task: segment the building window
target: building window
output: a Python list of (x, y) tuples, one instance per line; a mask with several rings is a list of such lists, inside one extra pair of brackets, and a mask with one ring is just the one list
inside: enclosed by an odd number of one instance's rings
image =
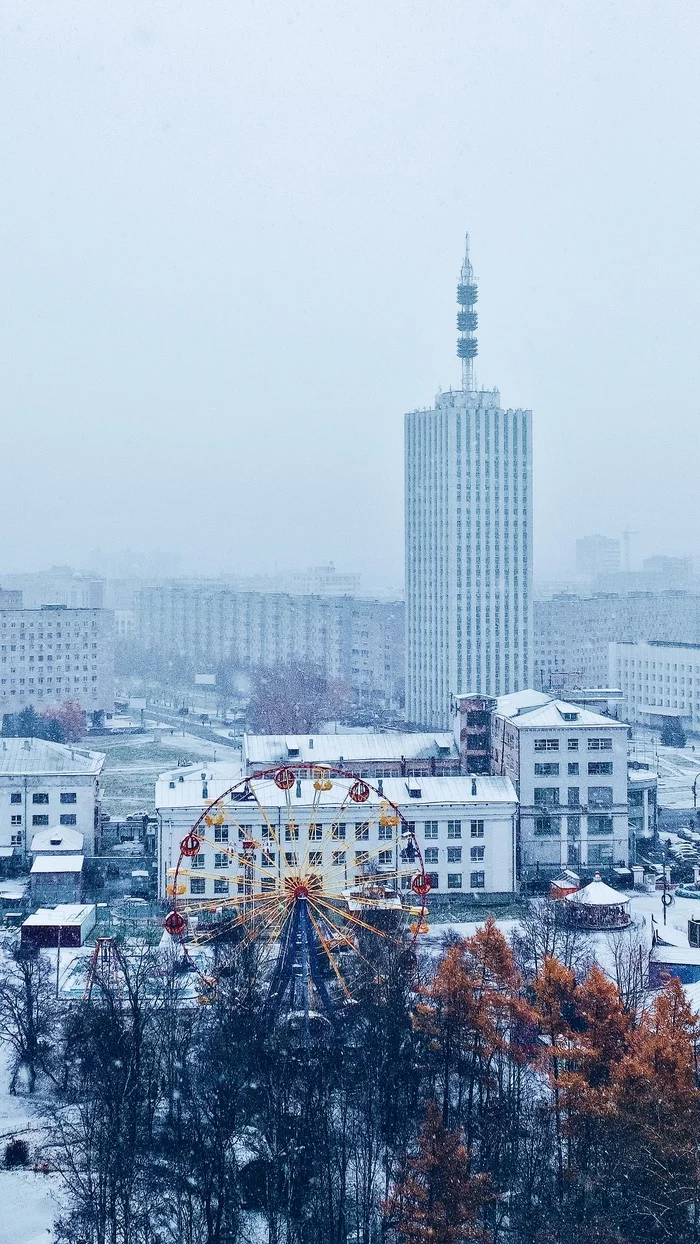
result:
[(77, 823), (77, 818), (76, 814), (60, 814), (60, 826), (75, 826)]
[(39, 792), (33, 794), (32, 799), (33, 804), (49, 804), (49, 794), (45, 792)]
[(534, 827), (534, 832), (535, 836), (546, 837), (552, 837), (559, 836), (560, 832), (560, 817), (542, 816), (535, 818)]
[(462, 834), (461, 831), (461, 821), (455, 820), (448, 820), (447, 825), (447, 835), (448, 839), (461, 839)]
[(383, 825), (379, 824), (378, 835), (380, 841), (393, 841), (393, 827), (388, 825)]
[(229, 881), (226, 879), (214, 879), (214, 895), (227, 895), (229, 892)]
[(323, 852), (317, 850), (309, 852), (309, 865), (315, 867), (323, 867)]
[(462, 873), (448, 873), (447, 878), (447, 887), (449, 890), (462, 889), (463, 882), (462, 877)]
[(20, 826), (22, 823), (22, 814), (16, 814), (11, 816), (11, 826)]
[(77, 800), (77, 792), (60, 792), (60, 803), (69, 805), (72, 804), (76, 804)]
[(559, 788), (550, 787), (538, 788), (534, 788), (534, 803), (539, 806), (554, 807), (558, 806), (559, 802)]
[(589, 751), (607, 751), (612, 750), (612, 738), (589, 738), (587, 745)]
[(298, 841), (299, 837), (299, 825), (290, 823), (285, 827), (285, 841)]
[(22, 796), (21, 792), (12, 792), (10, 798), (11, 804), (21, 804), (22, 800)]
[(424, 852), (424, 862), (427, 864), (438, 864), (439, 860), (439, 849), (432, 847), (430, 848), (426, 848)]
[(550, 762), (548, 763), (536, 763), (534, 767), (535, 776), (559, 776), (559, 764), (556, 762)]
[(215, 826), (214, 839), (216, 843), (228, 843), (229, 839), (229, 827), (225, 825), (225, 826)]
[(343, 824), (334, 824), (332, 827), (332, 838), (336, 840), (345, 840), (346, 836), (346, 826)]
[(386, 866), (391, 865), (392, 861), (392, 849), (379, 851), (378, 860), (379, 865)]
[(205, 866), (205, 853), (201, 852), (192, 857), (190, 867), (193, 869), (203, 869)]
[(355, 852), (355, 867), (360, 867), (367, 863), (369, 859), (369, 852), (364, 850), (360, 850)]
[(580, 839), (580, 823), (581, 819), (579, 815), (569, 815), (567, 818), (567, 837), (570, 839)]
[(579, 738), (569, 738), (567, 741), (567, 750), (571, 752), (572, 751), (579, 751)]
[(613, 763), (608, 761), (602, 762), (588, 762), (588, 775), (612, 775), (613, 771)]
[(553, 751), (558, 753), (559, 747), (559, 739), (535, 739), (534, 744), (534, 750), (537, 752)]
[(332, 856), (332, 860), (333, 866), (338, 867), (346, 864), (346, 851), (333, 851)]
[(261, 854), (261, 863), (262, 867), (270, 867), (275, 865), (275, 854), (273, 851), (263, 850)]
[(568, 807), (578, 807), (580, 803), (580, 787), (569, 787), (567, 791), (568, 799)]
[(589, 836), (613, 834), (613, 819), (611, 815), (588, 815), (588, 832)]
[(605, 786), (588, 786), (588, 806), (591, 808), (611, 808), (613, 804), (613, 788)]
[(32, 818), (32, 822), (33, 826), (49, 826), (49, 819), (48, 815), (34, 815)]
[(471, 838), (484, 838), (484, 820), (480, 819), (478, 820), (472, 820), (470, 826), (470, 834)]
[(298, 862), (296, 853), (292, 852), (285, 852), (285, 861), (287, 866), (292, 867), (296, 867)]
[(228, 869), (230, 865), (230, 858), (228, 854), (224, 852), (217, 852), (215, 855), (215, 869)]
[(201, 895), (205, 894), (206, 883), (204, 878), (190, 878), (190, 895)]
[(438, 838), (438, 821), (428, 821), (424, 823), (424, 836), (426, 840), (433, 840)]
[(355, 823), (355, 837), (356, 841), (368, 841), (369, 837), (369, 823), (365, 822), (366, 823)]
[(462, 857), (462, 847), (447, 847), (447, 857), (448, 863), (461, 863)]
[(471, 848), (471, 860), (475, 862), (484, 860), (485, 854), (485, 848), (482, 846), (476, 846)]
[(321, 824), (315, 823), (311, 823), (309, 826), (309, 833), (308, 835), (309, 841), (322, 841), (323, 835), (323, 828)]
[(599, 865), (612, 864), (613, 860), (613, 843), (589, 843), (588, 848), (588, 861), (590, 865)]
[(475, 889), (481, 889), (485, 888), (485, 871), (472, 871), (470, 877), (470, 888)]
[(579, 762), (569, 762), (567, 768), (569, 776), (579, 776)]

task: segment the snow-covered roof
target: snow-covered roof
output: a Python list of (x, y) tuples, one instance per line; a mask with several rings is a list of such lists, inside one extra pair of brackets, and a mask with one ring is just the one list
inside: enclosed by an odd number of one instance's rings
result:
[[(357, 808), (376, 806), (386, 799), (399, 806), (410, 820), (410, 810), (423, 808), (427, 805), (484, 804), (493, 803), (517, 805), (517, 796), (510, 778), (501, 776), (429, 776), (431, 777), (381, 778), (382, 794), (371, 788), (368, 800)], [(232, 775), (207, 777), (207, 797), (203, 799), (201, 773), (206, 769), (203, 765), (180, 781), (181, 772), (175, 771), (161, 775), (156, 785), (156, 808), (201, 807), (224, 794), (240, 777)], [(291, 788), (290, 797), (293, 806), (308, 807), (317, 799), (319, 805), (329, 808), (338, 807), (346, 797), (353, 778), (333, 777), (330, 791), (316, 792), (312, 779), (302, 778), (297, 789), (297, 783)], [(272, 777), (262, 779), (250, 778), (250, 784), (263, 806), (286, 806), (287, 794), (276, 786)], [(379, 779), (368, 779), (375, 787)], [(255, 799), (246, 806), (256, 807)], [(208, 776), (213, 767), (206, 766)]]
[(57, 853), (69, 852), (78, 853), (82, 851), (84, 842), (84, 835), (74, 829), (63, 827), (55, 827), (40, 831), (33, 836), (30, 849), (32, 853), (42, 852)]
[(341, 761), (350, 769), (354, 763), (427, 759), (459, 759), (459, 752), (452, 732), (390, 733), (345, 734), (263, 735), (243, 734), (243, 764), (271, 766), (293, 760), (336, 764)]
[(651, 957), (653, 962), (672, 965), (687, 965), (700, 964), (700, 948), (685, 946), (672, 946), (657, 944), (652, 949)]
[(497, 714), (515, 723), (519, 727), (536, 728), (567, 727), (571, 726), (626, 730), (626, 724), (594, 712), (580, 705), (558, 699), (534, 692), (520, 692), (498, 698), (497, 704)]
[(87, 904), (59, 904), (54, 907), (46, 908), (40, 908), (26, 919), (23, 926), (48, 926), (76, 924), (81, 925), (87, 920), (94, 916), (95, 910), (94, 905)]
[(86, 775), (99, 774), (103, 768), (106, 757), (104, 753), (95, 752), (75, 746), (61, 744), (45, 740), (17, 738), (3, 738), (0, 745), (0, 775), (28, 775), (35, 774)]
[(76, 873), (82, 871), (84, 860), (84, 855), (68, 854), (62, 855), (38, 855), (35, 859), (30, 870), (32, 875), (51, 873)]
[(566, 901), (595, 906), (627, 905), (630, 901), (628, 897), (604, 883), (597, 873), (593, 881), (581, 889), (566, 896)]

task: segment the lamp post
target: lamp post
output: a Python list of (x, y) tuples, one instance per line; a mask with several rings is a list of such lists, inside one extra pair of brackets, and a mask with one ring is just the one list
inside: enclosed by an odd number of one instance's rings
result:
[(694, 811), (697, 811), (697, 784), (700, 777), (700, 771), (695, 776), (693, 783), (693, 805)]

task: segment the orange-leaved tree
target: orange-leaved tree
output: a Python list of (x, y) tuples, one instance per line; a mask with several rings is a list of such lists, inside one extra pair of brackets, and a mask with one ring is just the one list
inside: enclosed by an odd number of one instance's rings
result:
[(459, 1131), (446, 1130), (438, 1103), (431, 1099), (427, 1104), (415, 1155), (406, 1160), (400, 1177), (383, 1208), (389, 1233), (398, 1244), (466, 1244), (474, 1241), (478, 1244), (488, 1244), (492, 1236), (484, 1224), (484, 1209), (493, 1198), (488, 1175), (470, 1173), (470, 1155)]

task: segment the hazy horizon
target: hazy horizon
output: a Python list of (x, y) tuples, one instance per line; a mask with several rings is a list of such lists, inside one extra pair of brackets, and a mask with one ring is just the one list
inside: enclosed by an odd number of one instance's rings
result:
[(146, 0), (92, 13), (72, 0), (54, 4), (7, 0), (0, 18), (0, 132), (4, 154), (2, 306), (4, 537), (0, 545), (0, 575), (65, 563), (87, 568), (91, 553), (177, 556), (183, 573), (268, 573), (334, 562), (339, 572), (360, 572), (367, 589), (403, 580), (403, 415), (458, 382), (455, 287), (467, 228), (480, 291), (478, 384), (500, 389), (503, 405), (534, 410), (535, 578), (571, 576), (576, 536), (637, 530), (637, 556), (694, 554), (700, 523), (683, 466), (697, 448), (700, 303), (698, 283), (697, 7), (689, 4), (496, 2), (490, 6), (302, 3), (292, 12), (270, 3), (171, 5)]

